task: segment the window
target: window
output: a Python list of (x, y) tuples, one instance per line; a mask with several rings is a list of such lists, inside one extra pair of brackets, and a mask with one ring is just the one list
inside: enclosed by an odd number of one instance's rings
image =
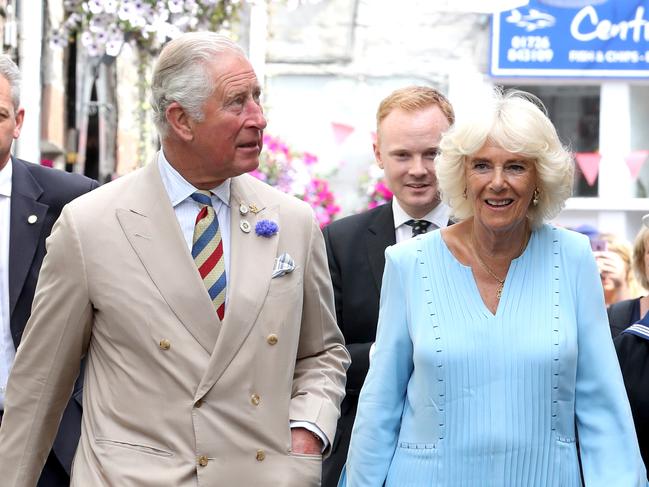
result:
[(633, 196), (646, 198), (649, 197), (649, 155), (646, 155), (649, 148), (649, 135), (646, 128), (649, 127), (649, 86), (632, 86), (630, 92), (630, 110), (631, 150), (641, 164), (638, 168), (633, 169), (638, 171), (631, 176), (635, 176)]
[[(529, 92), (537, 96), (544, 104), (562, 142), (573, 152), (598, 152), (599, 144), (600, 87), (596, 85), (590, 86), (518, 85), (512, 87)], [(576, 165), (573, 195), (583, 197), (587, 196), (594, 197), (598, 196), (598, 177), (590, 185), (578, 165)]]

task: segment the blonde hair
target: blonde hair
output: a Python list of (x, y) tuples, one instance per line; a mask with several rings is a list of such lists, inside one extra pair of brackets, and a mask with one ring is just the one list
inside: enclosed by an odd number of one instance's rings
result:
[(381, 123), (393, 110), (400, 109), (408, 112), (412, 112), (433, 106), (438, 106), (448, 121), (451, 126), (455, 120), (454, 110), (446, 97), (436, 89), (423, 86), (409, 86), (394, 91), (381, 101), (376, 114), (377, 132)]
[(607, 242), (607, 250), (615, 253), (620, 256), (625, 266), (625, 281), (627, 285), (630, 297), (633, 298), (640, 296), (642, 293), (640, 286), (634, 275), (634, 270), (632, 262), (632, 255), (634, 251), (629, 242), (610, 233), (603, 233), (598, 236), (599, 238)]
[(488, 141), (508, 151), (534, 160), (538, 179), (539, 200), (537, 206), (530, 206), (527, 215), (532, 227), (539, 227), (544, 221), (555, 217), (561, 210), (572, 191), (574, 165), (571, 153), (563, 146), (542, 102), (532, 94), (518, 90), (503, 90), (495, 88), (491, 97), (476, 105), (473, 114), (457, 122), (441, 139), (440, 152), (435, 161), (436, 172), (442, 200), (452, 208), (454, 216), (460, 220), (473, 216), (473, 202), (465, 197), (466, 182), (465, 173), (465, 161), (473, 154), (479, 151)]
[(645, 270), (645, 254), (647, 251), (647, 242), (649, 239), (649, 229), (644, 225), (636, 236), (634, 241), (631, 265), (637, 281), (640, 286), (649, 291), (649, 278)]

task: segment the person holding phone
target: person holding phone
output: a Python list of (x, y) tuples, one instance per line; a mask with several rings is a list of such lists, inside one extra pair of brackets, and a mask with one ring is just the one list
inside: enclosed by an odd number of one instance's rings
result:
[(641, 294), (640, 288), (634, 276), (632, 261), (632, 249), (630, 244), (625, 240), (610, 233), (602, 233), (596, 238), (591, 240), (591, 246), (593, 250), (600, 274), (600, 278), (603, 286), (606, 305), (609, 306), (615, 303), (637, 297)]

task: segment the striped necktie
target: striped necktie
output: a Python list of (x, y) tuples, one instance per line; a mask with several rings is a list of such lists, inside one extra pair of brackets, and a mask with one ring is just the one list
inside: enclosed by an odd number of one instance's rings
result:
[(412, 237), (422, 234), (426, 234), (431, 224), (431, 222), (424, 220), (416, 220), (412, 219), (405, 222), (405, 224), (412, 227)]
[(211, 201), (211, 193), (207, 191), (198, 191), (190, 195), (192, 199), (200, 204), (201, 208), (196, 219), (193, 237), (192, 255), (210, 297), (214, 305), (220, 320), (224, 320), (226, 287), (226, 278), (223, 245), (217, 217)]

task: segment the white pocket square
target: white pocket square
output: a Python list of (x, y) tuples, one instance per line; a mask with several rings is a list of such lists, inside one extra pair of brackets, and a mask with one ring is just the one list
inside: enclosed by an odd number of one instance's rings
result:
[(275, 259), (274, 266), (272, 274), (272, 278), (280, 277), (291, 272), (295, 269), (295, 264), (292, 258), (288, 253), (284, 253)]

